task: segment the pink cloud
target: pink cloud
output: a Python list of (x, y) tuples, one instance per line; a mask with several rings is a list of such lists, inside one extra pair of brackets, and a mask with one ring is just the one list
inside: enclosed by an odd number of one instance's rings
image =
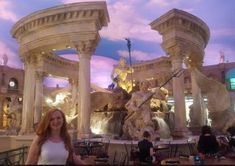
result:
[(205, 50), (204, 65), (209, 65), (218, 64), (220, 61), (220, 51), (222, 50), (224, 52), (225, 58), (225, 62), (234, 62), (235, 60), (235, 49), (232, 49), (225, 45), (219, 44), (208, 44), (208, 45)]
[(1, 49), (0, 56), (1, 60), (4, 54), (8, 55), (7, 56), (7, 60), (8, 59), (7, 65), (14, 68), (22, 68), (23, 66), (23, 65), (19, 57), (19, 55), (18, 55), (11, 50), (4, 42), (0, 41), (0, 51)]
[[(117, 61), (113, 59), (105, 57), (93, 55), (91, 58), (91, 83), (92, 83), (104, 88), (108, 88), (106, 87), (112, 82), (111, 78), (112, 68), (113, 70), (113, 65), (117, 63)], [(78, 55), (74, 54), (67, 54), (63, 55), (60, 55), (63, 57), (71, 60), (75, 60), (78, 61)], [(56, 85), (54, 82), (54, 86)]]
[[(131, 53), (132, 60), (133, 59), (137, 61), (141, 61), (155, 59), (159, 57), (163, 56), (165, 55), (158, 55), (154, 53), (149, 53), (137, 50), (133, 50)], [(129, 57), (129, 52), (125, 50), (118, 50), (118, 54), (122, 57), (130, 58)]]
[[(138, 40), (157, 42), (159, 43), (161, 40), (159, 33), (150, 29), (152, 28), (148, 25), (151, 21), (144, 18), (138, 10), (139, 7), (137, 2), (135, 1), (122, 1), (118, 1), (111, 4), (107, 3), (108, 10), (110, 18), (110, 22), (107, 27), (103, 27), (101, 31), (100, 30), (101, 37), (105, 38), (109, 40), (114, 41), (122, 40), (125, 38), (140, 39)], [(94, 1), (92, 0), (65, 0), (61, 1), (66, 4), (66, 3), (81, 2), (85, 2)]]
[(231, 37), (235, 38), (235, 28), (225, 28), (223, 29), (219, 29), (211, 30), (211, 36), (216, 37)]
[(107, 27), (103, 28), (100, 33), (102, 37), (106, 38), (113, 41), (123, 40), (125, 38), (129, 38), (136, 39), (144, 41), (148, 41), (160, 43), (161, 39), (160, 35), (156, 31), (152, 30), (149, 24), (151, 21), (144, 18), (138, 10), (138, 3), (134, 3), (133, 1), (118, 1), (111, 5), (108, 5), (108, 9), (110, 18), (110, 22)]
[(8, 20), (14, 22), (16, 22), (18, 19), (14, 12), (10, 10), (12, 3), (10, 1), (2, 0), (0, 2), (0, 18), (5, 19), (3, 20)]
[[(61, 0), (63, 1), (61, 2), (65, 4), (70, 3), (83, 2), (93, 2), (94, 0)], [(103, 0), (96, 0), (94, 1), (105, 1)]]

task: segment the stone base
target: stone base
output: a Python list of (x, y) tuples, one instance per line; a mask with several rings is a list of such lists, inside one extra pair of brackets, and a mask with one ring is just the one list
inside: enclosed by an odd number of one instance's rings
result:
[(192, 132), (192, 135), (200, 135), (201, 133), (201, 127), (199, 126), (195, 126), (187, 128)]
[(29, 129), (21, 129), (19, 133), (19, 135), (26, 135), (31, 134), (35, 132), (33, 128)]
[(171, 135), (173, 139), (181, 139), (186, 137), (192, 134), (191, 133), (188, 129), (183, 129), (185, 130), (177, 130), (173, 131)]
[(91, 133), (78, 133), (77, 136), (78, 138), (83, 139), (88, 138), (92, 138), (93, 134)]

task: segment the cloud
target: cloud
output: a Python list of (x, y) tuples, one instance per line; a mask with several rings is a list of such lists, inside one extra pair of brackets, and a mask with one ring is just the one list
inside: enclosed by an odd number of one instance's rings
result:
[(216, 37), (231, 37), (235, 38), (235, 28), (225, 28), (221, 29), (211, 30), (211, 36)]
[(19, 55), (18, 55), (9, 48), (4, 42), (0, 41), (0, 51), (1, 49), (0, 56), (1, 60), (3, 58), (1, 57), (5, 54), (6, 54), (8, 59), (7, 66), (9, 66), (15, 68), (22, 68), (23, 66), (23, 65), (19, 57)]
[(91, 82), (101, 87), (105, 88), (109, 87), (107, 86), (112, 83), (111, 76), (112, 71), (114, 63), (115, 64), (117, 64), (117, 61), (113, 59), (105, 57), (99, 56), (92, 56), (91, 63)]
[(5, 0), (1, 0), (0, 3), (0, 18), (6, 20), (13, 21), (11, 22), (16, 22), (18, 19), (18, 17), (10, 10), (11, 6), (12, 5), (10, 1)]
[[(67, 0), (62, 0), (62, 3), (67, 4), (65, 3), (70, 3), (83, 2), (94, 2), (94, 0)], [(96, 1), (105, 1), (103, 0), (95, 0)]]
[[(157, 55), (154, 53), (149, 53), (137, 50), (134, 50), (131, 52), (131, 56), (133, 60), (140, 61), (150, 60), (160, 57), (165, 55)], [(129, 52), (124, 50), (118, 50), (118, 54), (122, 57), (129, 58)]]
[[(129, 38), (141, 40), (145, 41), (160, 42), (161, 38), (157, 31), (151, 30), (151, 28), (149, 25), (150, 21), (146, 19), (141, 15), (140, 15), (138, 3), (135, 1), (130, 1), (132, 0), (126, 1), (119, 0), (113, 3), (114, 4), (108, 3), (107, 5), (110, 18), (110, 22), (107, 27), (102, 27), (104, 28), (100, 31), (101, 37), (105, 38), (112, 41), (116, 41), (123, 40), (123, 38)], [(63, 3), (81, 2), (83, 1), (84, 3), (84, 0), (62, 0)], [(90, 0), (86, 0), (86, 2), (92, 1)]]
[(155, 6), (164, 7), (168, 6), (172, 4), (172, 0), (149, 0), (147, 4), (145, 5), (150, 7), (154, 6), (155, 8)]
[[(90, 62), (91, 64), (91, 83), (92, 83), (104, 88), (107, 88), (110, 83), (111, 85), (112, 80), (111, 79), (111, 75), (114, 63), (115, 64), (117, 64), (117, 61), (113, 59), (101, 56), (93, 55)], [(78, 61), (78, 55), (74, 54), (64, 54), (59, 56), (72, 60), (74, 60)], [(61, 85), (66, 85), (67, 87), (66, 83), (62, 82)], [(55, 86), (57, 84), (53, 83), (55, 82), (54, 80), (52, 84)]]
[(144, 41), (158, 42), (158, 44), (161, 40), (161, 38), (157, 31), (151, 30), (151, 28), (149, 25), (150, 21), (144, 18), (143, 17), (140, 13), (138, 9), (137, 3), (133, 3), (132, 1), (118, 1), (111, 5), (108, 5), (108, 9), (110, 17), (110, 22), (108, 25), (108, 27), (104, 27), (100, 32), (101, 36), (110, 40), (113, 41), (123, 40), (123, 38), (129, 38), (136, 39)]

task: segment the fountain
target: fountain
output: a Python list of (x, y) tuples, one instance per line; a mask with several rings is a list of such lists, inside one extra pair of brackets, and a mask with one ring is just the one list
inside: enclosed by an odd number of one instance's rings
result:
[[(100, 135), (105, 134), (115, 138), (124, 139), (136, 140), (140, 138), (144, 130), (150, 131), (153, 140), (157, 140), (160, 138), (168, 138), (172, 136), (183, 138), (189, 133), (186, 123), (184, 76), (183, 72), (177, 76), (177, 73), (183, 70), (183, 63), (186, 59), (194, 69), (199, 69), (203, 63), (204, 51), (209, 39), (209, 28), (202, 20), (186, 12), (176, 9), (170, 11), (153, 21), (150, 25), (153, 30), (157, 30), (163, 37), (161, 46), (169, 57), (170, 61), (165, 67), (173, 72), (172, 83), (167, 87), (171, 87), (170, 94), (174, 99), (174, 124), (167, 115), (172, 114), (167, 108), (166, 95), (162, 89), (158, 87), (147, 87), (138, 89), (139, 85), (156, 75), (152, 67), (160, 64), (154, 64), (148, 68), (152, 70), (152, 74), (146, 74), (128, 67), (122, 67), (121, 70), (115, 70), (126, 73), (116, 73), (121, 76), (117, 80), (118, 86), (107, 91), (99, 92), (101, 91), (91, 92), (90, 75), (90, 60), (100, 39), (99, 32), (103, 26), (107, 26), (109, 21), (107, 7), (105, 2), (87, 2), (85, 3), (77, 3), (64, 5), (43, 10), (34, 13), (18, 21), (11, 30), (12, 36), (18, 40), (20, 47), (20, 54), (25, 66), (25, 76), (22, 114), (21, 135), (29, 134), (33, 132), (33, 124), (39, 121), (44, 111), (51, 107), (58, 107), (65, 111), (66, 116), (71, 128), (78, 130), (81, 137), (90, 137), (94, 134)], [(201, 89), (209, 90), (209, 88), (200, 84), (200, 73), (192, 69), (191, 74), (195, 81), (192, 84), (193, 109), (199, 113), (195, 114), (193, 127), (199, 127), (205, 123), (203, 106), (201, 100)], [(71, 89), (63, 91), (65, 95), (58, 94), (51, 96), (51, 100), (43, 99), (43, 78), (49, 75), (65, 78), (70, 81)], [(215, 110), (212, 103), (218, 100), (211, 91), (207, 91), (210, 115), (212, 120), (212, 124), (219, 122), (218, 117), (225, 116), (221, 124), (226, 126), (235, 124), (233, 118), (225, 123), (226, 118), (233, 114), (230, 110), (228, 112), (229, 102), (223, 108), (218, 106)], [(79, 63), (56, 56), (51, 50), (62, 50), (69, 47), (78, 51)], [(133, 74), (133, 79), (140, 79), (135, 82), (135, 87), (129, 86), (130, 82), (128, 74)], [(158, 74), (165, 74), (160, 69)], [(222, 108), (222, 112), (219, 112), (217, 108)], [(217, 90), (212, 88), (212, 92)], [(139, 77), (137, 73), (141, 73)]]

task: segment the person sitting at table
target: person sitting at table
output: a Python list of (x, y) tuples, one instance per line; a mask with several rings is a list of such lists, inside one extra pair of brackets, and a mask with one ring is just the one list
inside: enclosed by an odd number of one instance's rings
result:
[(151, 135), (150, 134), (148, 131), (144, 131), (143, 136), (143, 140), (139, 141), (138, 143), (139, 153), (140, 151), (139, 156), (139, 158), (140, 162), (147, 163), (152, 163), (153, 157), (154, 156), (153, 145), (151, 141), (150, 140)]
[(229, 127), (227, 130), (227, 131), (229, 135), (229, 145), (231, 149), (232, 152), (235, 152), (235, 127)]
[(211, 127), (206, 125), (201, 128), (201, 134), (199, 138), (197, 149), (198, 149), (199, 155), (202, 155), (200, 156), (204, 157), (204, 155), (211, 155), (216, 154), (219, 150), (219, 144), (215, 136), (215, 135), (212, 134)]

